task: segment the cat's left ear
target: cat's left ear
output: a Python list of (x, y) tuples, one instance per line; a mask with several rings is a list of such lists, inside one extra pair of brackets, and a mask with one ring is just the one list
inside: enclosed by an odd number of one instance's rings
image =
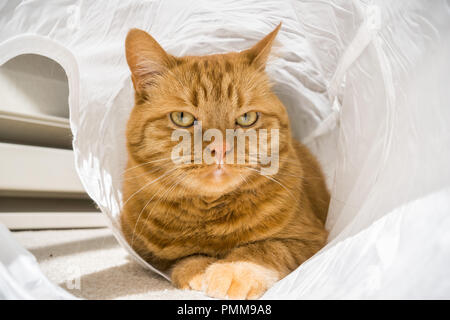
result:
[(259, 69), (264, 69), (267, 61), (270, 54), (273, 43), (276, 37), (281, 26), (281, 22), (275, 29), (256, 44), (251, 48), (241, 52), (246, 58), (250, 63), (252, 65)]

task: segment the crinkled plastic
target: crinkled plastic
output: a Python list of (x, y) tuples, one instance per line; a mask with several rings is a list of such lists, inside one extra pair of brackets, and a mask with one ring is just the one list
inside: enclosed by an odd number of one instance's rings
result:
[(274, 89), (288, 109), (295, 136), (307, 144), (320, 160), (325, 170), (332, 197), (327, 224), (330, 236), (326, 247), (267, 292), (263, 298), (450, 298), (450, 192), (450, 89), (450, 3), (442, 0), (360, 1), (337, 0), (329, 1), (222, 0), (106, 1), (57, 1), (0, 1), (0, 64), (20, 54), (31, 53), (44, 55), (60, 63), (67, 73), (70, 93), (69, 102), (77, 170), (88, 193), (111, 219), (111, 227), (122, 245), (146, 267), (154, 269), (136, 255), (123, 240), (117, 220), (120, 211), (122, 176), (126, 160), (124, 127), (133, 104), (133, 91), (124, 55), (124, 39), (129, 28), (138, 27), (151, 33), (167, 51), (175, 55), (217, 53), (248, 48), (282, 20), (283, 24), (267, 71), (274, 84)]
[(25, 299), (74, 299), (73, 296), (61, 288), (50, 282), (40, 270), (37, 262), (34, 256), (14, 240), (10, 232), (4, 225), (0, 224), (0, 241), (1, 245), (0, 254), (0, 300)]

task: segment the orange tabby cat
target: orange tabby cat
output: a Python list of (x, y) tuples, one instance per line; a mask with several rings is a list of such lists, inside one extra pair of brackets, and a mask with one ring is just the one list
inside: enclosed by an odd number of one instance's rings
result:
[[(321, 170), (313, 155), (302, 145), (292, 138), (288, 116), (284, 106), (273, 92), (264, 68), (280, 25), (275, 30), (248, 50), (217, 55), (176, 57), (169, 54), (146, 32), (136, 29), (130, 31), (126, 40), (126, 54), (135, 90), (135, 103), (127, 127), (127, 145), (129, 158), (123, 186), (124, 204), (121, 216), (121, 226), (126, 239), (141, 256), (154, 266), (170, 272), (173, 283), (178, 288), (200, 290), (213, 297), (241, 299), (259, 298), (269, 287), (295, 269), (324, 246), (327, 236), (324, 226), (329, 202), (329, 197)], [(225, 129), (279, 129), (279, 171), (266, 177), (257, 170), (259, 164), (175, 164), (171, 159), (171, 151), (178, 142), (171, 140), (172, 131), (180, 127), (193, 132), (194, 121), (202, 121), (203, 130), (216, 127), (225, 134)], [(212, 153), (220, 160), (229, 152), (236, 151), (227, 147)]]

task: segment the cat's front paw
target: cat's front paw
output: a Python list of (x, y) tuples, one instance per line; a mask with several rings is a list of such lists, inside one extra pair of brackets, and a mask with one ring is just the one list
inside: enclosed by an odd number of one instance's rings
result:
[(257, 299), (279, 279), (278, 273), (275, 271), (254, 263), (237, 261), (238, 262), (217, 262), (212, 264), (207, 268), (203, 277), (202, 290), (208, 295), (215, 298), (246, 299)]
[(172, 282), (177, 288), (182, 289), (190, 289), (200, 291), (202, 290), (204, 276), (206, 268), (212, 263), (217, 260), (209, 257), (201, 256), (193, 256), (182, 260), (175, 265), (172, 271), (171, 276)]

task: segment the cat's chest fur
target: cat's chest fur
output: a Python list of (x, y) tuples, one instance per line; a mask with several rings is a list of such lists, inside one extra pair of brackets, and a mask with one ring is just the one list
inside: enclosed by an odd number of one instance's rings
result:
[[(243, 191), (234, 193), (216, 198), (194, 197), (188, 197), (170, 200), (156, 199), (146, 207), (138, 222), (136, 215), (131, 223), (124, 224), (129, 226), (137, 224), (136, 230), (125, 230), (128, 234), (135, 233), (129, 237), (133, 246), (136, 250), (145, 247), (143, 251), (149, 260), (157, 264), (161, 261), (172, 261), (193, 254), (202, 254), (220, 257), (224, 256), (231, 250), (239, 245), (267, 238), (284, 228), (295, 210), (292, 200), (284, 199), (286, 195), (282, 188), (272, 187), (270, 191), (266, 189)], [(146, 197), (142, 197), (142, 203), (137, 205), (138, 208), (144, 206)], [(273, 199), (278, 199), (289, 205), (280, 205)]]
[[(287, 211), (282, 212), (279, 208), (273, 208), (273, 193), (253, 191), (239, 192), (213, 199), (199, 197), (185, 198), (171, 204), (169, 211), (164, 213), (160, 211), (155, 217), (170, 214), (170, 218), (166, 220), (166, 225), (160, 225), (161, 231), (171, 228), (180, 231), (171, 235), (167, 234), (168, 244), (178, 242), (188, 250), (192, 249), (210, 254), (214, 253), (219, 255), (240, 244), (258, 240), (272, 235), (289, 215)], [(271, 228), (266, 228), (269, 223)]]

